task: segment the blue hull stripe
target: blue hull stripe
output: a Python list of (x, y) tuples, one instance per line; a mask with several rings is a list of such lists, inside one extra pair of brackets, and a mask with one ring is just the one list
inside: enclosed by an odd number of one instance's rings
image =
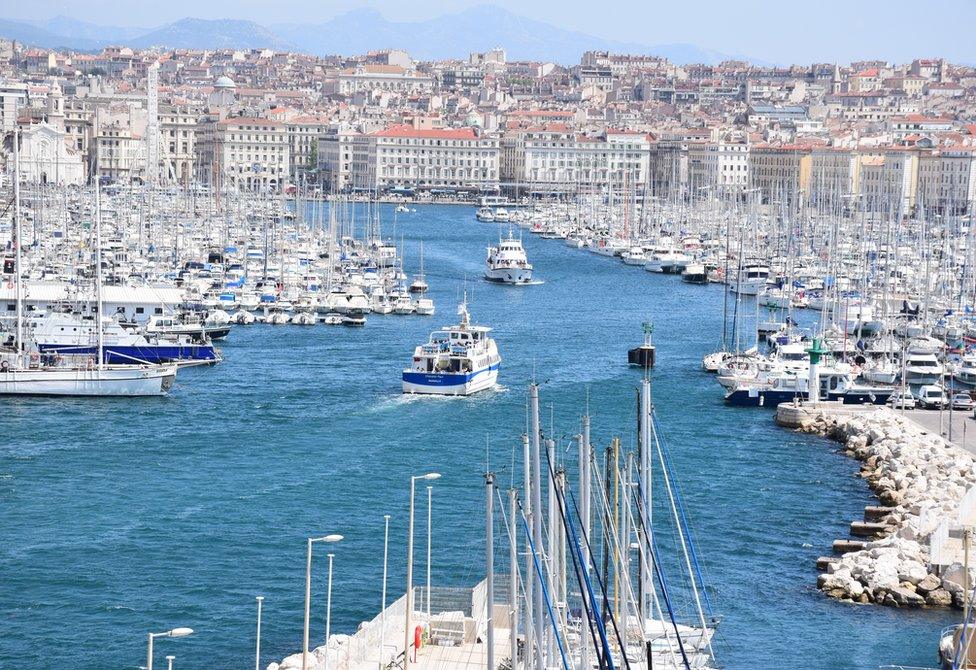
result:
[(437, 373), (403, 372), (402, 378), (404, 382), (410, 383), (420, 386), (460, 386), (470, 382), (480, 375), (499, 369), (499, 363), (493, 365), (475, 372), (462, 374), (458, 373)]
[[(136, 359), (152, 363), (161, 363), (185, 360), (198, 360), (205, 361), (216, 360), (216, 353), (213, 347), (208, 345), (181, 345), (140, 347), (136, 346), (124, 346), (104, 345), (105, 362), (119, 364), (131, 364)], [(97, 346), (87, 345), (62, 345), (41, 344), (37, 345), (41, 352), (59, 353), (65, 355), (87, 355), (92, 356), (96, 355)]]

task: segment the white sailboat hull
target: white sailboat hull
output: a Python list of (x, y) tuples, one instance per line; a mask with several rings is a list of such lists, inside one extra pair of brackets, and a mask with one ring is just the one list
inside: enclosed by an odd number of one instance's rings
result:
[(92, 396), (162, 396), (174, 383), (176, 372), (176, 366), (121, 366), (101, 369), (52, 369), (48, 368), (0, 371), (0, 395)]

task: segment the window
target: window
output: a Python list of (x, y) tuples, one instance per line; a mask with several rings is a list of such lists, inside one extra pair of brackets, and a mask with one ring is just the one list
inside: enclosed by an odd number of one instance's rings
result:
[(157, 315), (162, 315), (163, 311), (164, 310), (160, 307), (156, 307), (155, 309), (154, 307), (154, 314)]

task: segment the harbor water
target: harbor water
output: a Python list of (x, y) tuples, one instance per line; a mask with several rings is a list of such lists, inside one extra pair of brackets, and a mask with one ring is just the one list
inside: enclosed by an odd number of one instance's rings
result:
[[(133, 668), (145, 663), (146, 634), (189, 625), (192, 637), (156, 642), (157, 662), (173, 653), (178, 668), (242, 668), (254, 662), (255, 595), (263, 595), (262, 667), (301, 648), (306, 536), (343, 533), (334, 550), (333, 631), (349, 633), (380, 610), (384, 514), (391, 514), (390, 601), (404, 592), (406, 520), (410, 476), (436, 470), (444, 476), (433, 485), (432, 581), (435, 586), (472, 585), (483, 578), (483, 474), (488, 466), (506, 488), (518, 472), (528, 383), (539, 382), (545, 421), (566, 446), (588, 401), (598, 453), (617, 435), (628, 448), (635, 442), (635, 390), (641, 375), (626, 366), (626, 350), (641, 343), (641, 322), (653, 320), (658, 367), (651, 373), (654, 400), (721, 616), (715, 654), (727, 668), (772, 668), (797, 662), (810, 669), (874, 668), (881, 664), (934, 665), (938, 631), (956, 619), (951, 613), (846, 605), (817, 592), (815, 562), (872, 500), (855, 462), (839, 453), (836, 444), (776, 428), (769, 411), (726, 407), (714, 379), (699, 370), (700, 358), (720, 343), (723, 293), (721, 286), (696, 286), (526, 234), (525, 246), (541, 285), (510, 287), (483, 282), (485, 248), (498, 240), (499, 225), (476, 222), (471, 208), (423, 206), (398, 216), (395, 235), (405, 241), (407, 273), (415, 272), (422, 239), (425, 270), (438, 311), (434, 317), (370, 315), (364, 328), (253, 325), (235, 328), (222, 347), (226, 361), (213, 368), (183, 369), (170, 396), (160, 399), (4, 399), (0, 451), (0, 667)], [(456, 304), (465, 288), (473, 321), (493, 327), (502, 357), (500, 388), (464, 400), (401, 396), (400, 371), (432, 329), (455, 321)], [(312, 647), (324, 642), (326, 550), (318, 544), (313, 576)], [(426, 489), (418, 484), (414, 582), (425, 581)], [(392, 207), (383, 211), (389, 235)]]

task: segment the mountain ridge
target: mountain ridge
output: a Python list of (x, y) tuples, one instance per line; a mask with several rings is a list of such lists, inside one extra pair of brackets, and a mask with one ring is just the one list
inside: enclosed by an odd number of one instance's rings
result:
[(653, 46), (605, 39), (522, 16), (494, 5), (482, 4), (422, 21), (391, 21), (373, 8), (354, 9), (319, 24), (276, 24), (265, 26), (244, 19), (201, 19), (188, 17), (154, 28), (129, 28), (99, 25), (61, 15), (42, 21), (13, 21), (0, 19), (0, 35), (34, 46), (92, 51), (112, 44), (141, 48), (152, 47), (206, 49), (229, 48), (269, 48), (282, 51), (298, 51), (318, 56), (361, 54), (373, 49), (402, 48), (419, 60), (465, 60), (471, 51), (482, 51), (500, 46), (506, 49), (510, 59), (548, 61), (566, 65), (577, 63), (584, 50), (598, 50), (659, 55), (679, 64), (694, 62), (713, 64), (733, 57), (691, 44), (678, 43)]

